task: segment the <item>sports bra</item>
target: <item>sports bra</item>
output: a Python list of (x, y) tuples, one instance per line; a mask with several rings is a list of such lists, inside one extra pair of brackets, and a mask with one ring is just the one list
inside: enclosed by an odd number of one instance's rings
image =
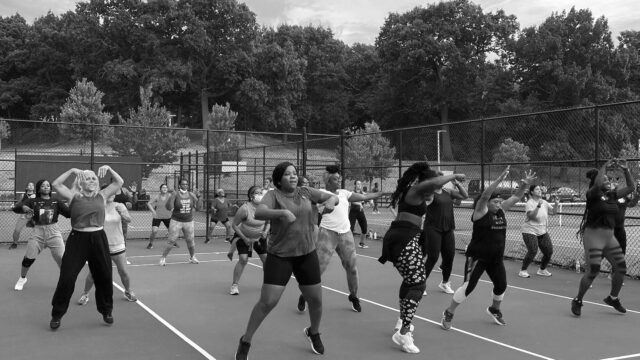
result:
[(412, 205), (405, 202), (406, 190), (401, 196), (400, 200), (398, 203), (398, 212), (405, 212), (421, 217), (426, 214), (427, 210), (427, 205), (424, 201), (417, 205)]

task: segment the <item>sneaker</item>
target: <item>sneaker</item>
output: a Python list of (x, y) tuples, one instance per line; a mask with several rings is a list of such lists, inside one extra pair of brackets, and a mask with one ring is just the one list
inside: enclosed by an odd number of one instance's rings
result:
[(208, 237), (207, 236), (204, 242), (204, 244), (207, 244), (212, 240)]
[(89, 301), (90, 298), (89, 297), (88, 293), (83, 293), (81, 297), (77, 300), (78, 305), (86, 305)]
[(364, 243), (359, 243), (359, 247), (363, 249), (365, 249), (370, 248)]
[(578, 300), (577, 298), (574, 298), (571, 303), (571, 309), (572, 313), (576, 316), (581, 316), (581, 308), (583, 305), (583, 304), (582, 300)]
[(232, 295), (239, 295), (239, 289), (237, 284), (232, 284), (230, 288), (229, 294)]
[(180, 247), (176, 241), (173, 245), (175, 248), (180, 248)]
[(20, 277), (16, 283), (14, 287), (14, 290), (19, 291), (23, 290), (23, 288), (27, 281), (27, 278), (25, 277)]
[(56, 330), (60, 327), (61, 323), (61, 318), (55, 318), (55, 317), (51, 319), (50, 323), (50, 327), (52, 330)]
[(315, 334), (311, 334), (308, 327), (303, 330), (304, 334), (307, 338), (311, 346), (312, 351), (317, 354), (324, 354), (324, 347), (322, 342), (320, 338), (320, 333)]
[(530, 275), (527, 270), (521, 270), (520, 272), (519, 270), (518, 276), (524, 278), (530, 278)]
[(424, 290), (423, 294), (423, 298), (425, 296), (427, 296), (427, 292), (428, 291)]
[[(401, 329), (402, 325), (402, 319), (400, 318), (399, 317), (394, 328), (394, 332), (398, 332)], [(414, 325), (412, 324), (410, 324), (410, 329), (409, 329), (412, 334), (414, 330)]]
[(353, 311), (357, 312), (361, 312), (362, 310), (359, 298), (356, 296), (350, 294), (348, 297), (348, 300), (352, 303), (352, 307)]
[(442, 282), (437, 286), (445, 293), (450, 294), (454, 294), (455, 292), (451, 287), (451, 283), (449, 282)]
[(189, 263), (194, 264), (199, 264), (199, 263), (198, 259), (194, 256), (189, 259)]
[(539, 269), (536, 274), (540, 276), (549, 277), (553, 275), (547, 270), (545, 269)]
[(301, 295), (300, 294), (298, 301), (297, 308), (299, 312), (304, 312), (306, 307), (306, 303), (304, 297)]
[(502, 326), (506, 325), (506, 323), (503, 318), (501, 311), (490, 306), (486, 310), (487, 314), (491, 316), (495, 323)]
[(124, 294), (124, 298), (128, 301), (132, 302), (136, 302), (138, 300), (134, 292), (132, 291), (125, 291)]
[(230, 244), (231, 244), (232, 240), (231, 238), (226, 238), (225, 241)]
[(610, 297), (612, 296), (608, 296), (603, 300), (605, 304), (606, 304), (613, 307), (616, 310), (621, 313), (626, 313), (626, 309), (621, 305), (619, 298), (616, 298), (615, 300)]
[(454, 314), (450, 312), (447, 308), (443, 313), (443, 314), (441, 322), (441, 327), (445, 330), (450, 330), (452, 326), (452, 322), (454, 315)]
[(12, 243), (9, 247), (8, 249), (16, 249), (17, 247), (17, 243)]
[(239, 344), (235, 354), (235, 360), (247, 360), (248, 358), (248, 353), (251, 345), (249, 342), (245, 342), (242, 336), (239, 341)]
[(415, 354), (420, 352), (419, 348), (414, 345), (412, 333), (410, 331), (403, 335), (397, 330), (392, 337), (393, 342), (398, 345), (402, 347), (402, 351)]
[(440, 265), (438, 265), (437, 269), (435, 269), (432, 271), (438, 272), (442, 272), (442, 266)]
[(233, 254), (235, 253), (231, 252), (229, 252), (228, 251), (227, 256), (231, 262), (233, 259)]
[(111, 313), (105, 313), (107, 314), (103, 314), (103, 321), (108, 325), (112, 325), (114, 323), (114, 319)]
[(161, 257), (160, 262), (159, 260), (159, 265), (162, 266), (166, 266), (166, 259), (165, 257)]
[(153, 248), (153, 244), (151, 243), (149, 243), (146, 248), (147, 249), (152, 249)]
[(127, 259), (126, 258), (126, 263), (127, 265), (131, 265), (131, 262)]

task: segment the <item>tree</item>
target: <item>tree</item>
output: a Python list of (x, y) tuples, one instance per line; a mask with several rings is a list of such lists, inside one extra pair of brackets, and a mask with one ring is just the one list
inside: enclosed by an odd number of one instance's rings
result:
[(100, 139), (109, 137), (112, 133), (112, 129), (108, 126), (112, 117), (109, 113), (103, 112), (104, 106), (102, 103), (103, 93), (97, 89), (93, 83), (84, 78), (81, 81), (77, 81), (75, 86), (70, 91), (69, 96), (62, 108), (61, 107), (60, 122), (76, 123), (72, 125), (61, 124), (59, 126), (61, 133), (75, 139), (86, 141), (91, 140), (96, 141)]
[(529, 147), (510, 138), (506, 138), (498, 147), (495, 151), (493, 157), (493, 163), (506, 163), (511, 164), (518, 163), (511, 166), (511, 171), (515, 177), (519, 177), (523, 175), (523, 170), (527, 167), (530, 160), (528, 155), (529, 151)]
[[(365, 124), (365, 128), (347, 132), (346, 136), (344, 154), (344, 167), (349, 169), (348, 173), (344, 174), (345, 178), (368, 181), (370, 185), (374, 178), (386, 179), (390, 175), (393, 166), (395, 162), (394, 158), (396, 151), (388, 139), (383, 136), (378, 125), (373, 121)], [(340, 149), (338, 149), (337, 156), (340, 159)]]
[(230, 109), (229, 102), (225, 106), (214, 104), (211, 110), (208, 114), (205, 124), (207, 131), (209, 150), (213, 155), (214, 173), (219, 174), (221, 170), (220, 166), (223, 161), (241, 161), (238, 157), (238, 152), (234, 150), (240, 148), (240, 138), (238, 134), (234, 133), (236, 121), (238, 114)]
[(121, 156), (139, 156), (145, 164), (143, 168), (143, 177), (148, 177), (153, 170), (163, 165), (175, 162), (178, 158), (178, 150), (185, 147), (189, 144), (189, 139), (180, 132), (170, 127), (171, 113), (164, 107), (151, 101), (152, 95), (151, 87), (140, 88), (140, 96), (141, 104), (136, 110), (130, 109), (128, 120), (119, 116), (120, 123), (128, 127), (116, 129), (114, 136), (109, 139), (109, 144), (116, 153)]
[[(631, 143), (625, 143), (619, 154), (618, 158), (623, 159), (629, 159), (636, 158), (634, 159), (640, 158), (640, 149)], [(640, 173), (640, 164), (636, 161), (631, 161), (627, 163), (630, 171), (636, 178)]]
[(9, 124), (5, 121), (4, 120), (0, 120), (0, 150), (1, 148), (2, 140), (7, 138), (9, 137), (11, 133)]

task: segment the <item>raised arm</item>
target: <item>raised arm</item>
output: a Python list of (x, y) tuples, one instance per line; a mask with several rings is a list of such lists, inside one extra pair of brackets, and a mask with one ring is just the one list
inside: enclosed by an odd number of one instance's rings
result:
[(508, 176), (510, 169), (510, 165), (505, 168), (505, 169), (498, 178), (487, 187), (481, 195), (475, 206), (474, 211), (472, 216), (472, 220), (475, 221), (480, 219), (487, 214), (488, 210), (487, 204), (491, 196), (497, 188), (500, 183)]
[(623, 159), (617, 161), (618, 166), (622, 169), (625, 177), (626, 185), (624, 188), (617, 189), (616, 192), (617, 198), (622, 198), (634, 192), (636, 188), (635, 186), (635, 182), (631, 174), (627, 165), (627, 161)]
[(591, 198), (595, 195), (594, 192), (599, 192), (602, 187), (604, 180), (605, 175), (606, 177), (606, 171), (608, 167), (612, 166), (614, 162), (611, 160), (607, 160), (602, 166), (599, 170), (598, 173), (595, 178), (593, 186), (587, 191), (587, 198)]
[(468, 194), (466, 189), (464, 189), (464, 188), (458, 180), (454, 179), (452, 182), (455, 188), (455, 189), (449, 192), (452, 198), (458, 200), (464, 200), (468, 198)]
[(441, 187), (447, 183), (454, 180), (463, 181), (465, 180), (465, 174), (453, 174), (447, 175), (439, 176), (425, 180), (411, 187), (406, 194), (405, 199), (411, 204), (415, 204), (421, 202), (426, 194), (432, 193), (437, 189)]
[(74, 196), (74, 192), (64, 185), (64, 183), (72, 174), (78, 176), (82, 171), (76, 168), (71, 168), (62, 174), (51, 183), (52, 186), (60, 196), (70, 202)]
[(109, 172), (113, 180), (106, 188), (101, 191), (105, 199), (111, 196), (116, 194), (117, 190), (121, 188), (124, 183), (124, 181), (120, 175), (116, 172), (108, 165), (102, 165), (98, 170), (97, 174), (99, 178), (104, 178)]
[(520, 181), (518, 189), (515, 194), (503, 201), (502, 206), (503, 211), (507, 211), (517, 203), (524, 196), (526, 189), (533, 181), (536, 177), (536, 174), (530, 170), (525, 173), (525, 178)]

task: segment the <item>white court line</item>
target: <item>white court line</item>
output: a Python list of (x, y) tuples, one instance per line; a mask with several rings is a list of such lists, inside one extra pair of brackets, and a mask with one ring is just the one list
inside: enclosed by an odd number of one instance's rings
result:
[[(127, 256), (128, 259), (143, 258), (155, 257), (159, 257), (162, 255), (160, 254), (156, 254), (152, 255), (145, 255), (131, 256)], [(195, 255), (214, 255), (227, 254), (227, 252), (196, 252)], [(175, 253), (171, 254), (171, 253), (167, 256), (175, 256), (188, 255), (185, 253)]]
[[(516, 289), (535, 293), (564, 299), (572, 300), (574, 298), (561, 295), (540, 291), (511, 285), (508, 285), (508, 288)], [(594, 302), (583, 300), (583, 304), (584, 303), (595, 305), (603, 307), (610, 308), (610, 306), (608, 305)], [(366, 258), (373, 259), (377, 261), (377, 258), (365, 255), (357, 254), (359, 256)], [(635, 313), (636, 314), (640, 314), (640, 311), (632, 310), (627, 308), (627, 312)], [(485, 283), (492, 284), (492, 282), (487, 280), (480, 279), (479, 281)], [(464, 278), (464, 276), (451, 273), (451, 276), (455, 276), (457, 277)]]
[(600, 359), (603, 360), (618, 360), (634, 358), (640, 357), (640, 353), (636, 353), (638, 354), (634, 354), (622, 356), (616, 357)]
[[(192, 347), (207, 359), (210, 360), (216, 360), (216, 358), (214, 357), (205, 350), (164, 319), (152, 310), (139, 300), (136, 303), (170, 330), (189, 345)], [(113, 285), (119, 290), (124, 292), (124, 289), (113, 281)]]
[[(547, 357), (527, 350), (510, 345), (466, 331), (454, 327), (450, 328), (453, 330), (476, 338), (488, 342), (513, 350), (533, 356), (541, 359), (550, 360), (556, 360), (553, 358)], [(399, 310), (392, 307), (369, 300), (364, 298), (360, 298), (360, 300), (395, 312), (399, 312)], [(414, 318), (415, 318), (440, 326), (440, 322), (437, 322), (414, 314)], [(344, 295), (348, 295), (350, 294), (323, 285), (322, 288)], [(262, 269), (262, 266), (249, 262), (246, 264)]]
[[(141, 267), (156, 266), (160, 266), (159, 263), (153, 263), (149, 264), (133, 264), (125, 265), (128, 267)], [(218, 260), (199, 260), (199, 263), (204, 263), (223, 262), (231, 262), (227, 259), (220, 259)], [(185, 261), (181, 262), (166, 262), (166, 265), (187, 264), (190, 264), (189, 261)], [(196, 265), (198, 264), (193, 264)]]

